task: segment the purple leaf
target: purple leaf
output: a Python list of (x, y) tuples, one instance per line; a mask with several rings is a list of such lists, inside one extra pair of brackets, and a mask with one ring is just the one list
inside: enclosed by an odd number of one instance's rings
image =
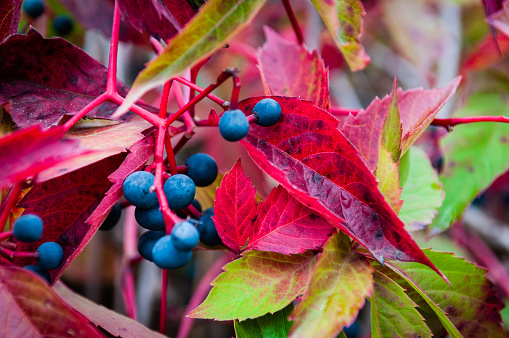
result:
[(0, 41), (4, 40), (9, 34), (13, 34), (17, 33), (21, 15), (22, 4), (23, 0), (0, 0)]

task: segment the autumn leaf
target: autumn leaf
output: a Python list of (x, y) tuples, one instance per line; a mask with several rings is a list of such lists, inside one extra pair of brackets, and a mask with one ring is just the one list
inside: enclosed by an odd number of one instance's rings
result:
[(269, 313), (273, 313), (282, 309), (292, 302), (296, 297), (304, 293), (310, 279), (314, 253), (288, 256), (270, 252), (248, 251), (243, 253), (243, 257), (224, 266), (224, 272), (212, 282), (213, 288), (204, 302), (198, 307), (188, 314), (189, 317), (196, 318), (224, 320), (256, 318)]
[(373, 284), (372, 269), (365, 257), (351, 251), (351, 239), (343, 233), (338, 233), (329, 239), (318, 259), (313, 272), (310, 283), (302, 300), (290, 317), (294, 324), (291, 330), (291, 337), (335, 337), (340, 333), (344, 326), (348, 326), (353, 323), (357, 316), (358, 312), (363, 306), (365, 302), (365, 298), (370, 296), (373, 290)]
[[(278, 182), (297, 200), (320, 214), (332, 224), (348, 234), (367, 248), (380, 261), (387, 259), (396, 259), (406, 261), (417, 261), (432, 267), (433, 266), (405, 230), (403, 224), (394, 213), (378, 189), (376, 179), (359, 156), (356, 150), (337, 128), (338, 121), (328, 113), (309, 103), (295, 98), (274, 97), (282, 106), (282, 116), (279, 122), (271, 127), (250, 126), (250, 132), (242, 142), (257, 165)], [(254, 106), (262, 97), (255, 97), (240, 102), (239, 106), (246, 114), (250, 114)]]
[(404, 201), (400, 199), (402, 192), (400, 185), (399, 168), (398, 163), (393, 163), (392, 155), (381, 143), (379, 153), (379, 163), (376, 172), (376, 176), (380, 190), (385, 197), (387, 202), (391, 207), (395, 213), (399, 213)]
[(17, 33), (21, 15), (22, 4), (23, 0), (0, 0), (0, 42), (6, 38), (9, 34), (13, 34)]
[(304, 100), (309, 100), (319, 107), (328, 111), (330, 110), (329, 91), (329, 83), (328, 70), (325, 68), (323, 60), (317, 51), (310, 52), (306, 47), (284, 39), (274, 31), (268, 27), (264, 27), (265, 36), (267, 41), (258, 52), (258, 61), (260, 71), (267, 95), (296, 96)]
[(254, 337), (265, 338), (275, 337), (282, 338), (286, 338), (293, 323), (287, 319), (289, 315), (290, 315), (294, 308), (293, 304), (291, 303), (283, 309), (272, 314), (269, 313), (263, 316), (253, 319), (248, 319), (244, 321), (239, 321), (235, 320), (234, 325), (236, 336), (236, 338), (250, 338)]

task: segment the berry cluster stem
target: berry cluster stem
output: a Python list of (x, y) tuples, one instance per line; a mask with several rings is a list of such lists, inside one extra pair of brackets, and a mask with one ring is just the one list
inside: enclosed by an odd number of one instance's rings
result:
[(303, 34), (297, 19), (296, 18), (294, 12), (292, 8), (289, 0), (282, 0), (283, 4), (290, 21), (293, 29), (296, 35), (297, 41), (301, 46), (304, 42)]

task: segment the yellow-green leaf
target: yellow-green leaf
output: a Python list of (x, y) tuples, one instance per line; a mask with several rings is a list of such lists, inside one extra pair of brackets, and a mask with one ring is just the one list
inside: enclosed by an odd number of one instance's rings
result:
[(383, 144), (380, 144), (379, 151), (378, 166), (376, 170), (376, 177), (378, 181), (378, 186), (385, 198), (387, 202), (397, 214), (400, 210), (403, 203), (400, 199), (402, 190), (400, 186), (399, 169), (398, 164), (393, 162), (392, 154), (387, 150)]

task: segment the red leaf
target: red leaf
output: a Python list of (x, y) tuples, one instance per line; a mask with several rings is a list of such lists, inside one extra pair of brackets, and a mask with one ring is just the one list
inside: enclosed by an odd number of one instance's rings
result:
[(13, 34), (17, 33), (21, 15), (22, 4), (23, 0), (0, 0), (0, 41), (4, 40), (9, 34)]
[(264, 30), (267, 41), (258, 53), (259, 66), (263, 82), (266, 88), (266, 92), (271, 95), (292, 96), (297, 96), (305, 100), (309, 100), (319, 107), (328, 111), (330, 108), (328, 71), (325, 67), (322, 59), (316, 50), (311, 52), (303, 46), (284, 39), (270, 28), (264, 26)]
[(38, 126), (28, 128), (16, 131), (0, 139), (0, 182), (0, 188), (7, 187), (26, 178), (35, 176), (42, 171), (68, 159), (83, 155), (88, 152), (78, 147), (79, 143), (77, 140), (66, 139), (62, 139), (64, 132), (61, 127), (55, 127), (43, 132)]
[[(27, 35), (16, 34), (11, 36), (0, 45), (0, 103), (10, 114), (16, 124), (20, 127), (24, 127), (36, 124), (47, 127), (58, 122), (64, 114), (73, 115), (106, 90), (107, 69), (82, 50), (61, 38), (44, 39), (36, 30), (30, 29)], [(105, 102), (86, 115), (93, 117), (108, 117), (117, 109), (118, 105), (110, 102)], [(119, 80), (117, 86), (121, 96), (126, 96), (128, 89)], [(146, 107), (153, 111), (157, 110)], [(130, 114), (128, 118), (134, 115)]]
[(239, 158), (229, 173), (225, 174), (220, 186), (216, 192), (214, 211), (215, 216), (212, 218), (216, 226), (219, 235), (225, 245), (237, 254), (241, 252), (241, 248), (245, 245), (249, 235), (252, 230), (252, 226), (256, 213), (255, 189), (252, 185), (251, 180), (247, 177), (242, 169)]
[(253, 232), (249, 240), (249, 245), (245, 248), (248, 250), (271, 251), (288, 255), (303, 253), (307, 250), (311, 250), (319, 248), (326, 242), (335, 228), (323, 218), (315, 213), (310, 209), (299, 202), (288, 193), (282, 186), (278, 186), (277, 188), (273, 189), (267, 198), (258, 208), (256, 221), (253, 226)]
[(85, 317), (61, 301), (53, 291), (39, 278), (32, 273), (15, 267), (0, 267), (0, 320), (2, 324), (0, 330), (0, 336), (5, 337), (66, 337), (70, 336), (89, 337), (104, 337)]
[[(335, 226), (345, 232), (367, 248), (380, 263), (385, 259), (395, 259), (403, 261), (416, 261), (429, 266), (439, 272), (404, 229), (404, 225), (391, 209), (378, 189), (375, 178), (358, 155), (356, 150), (337, 128), (338, 122), (331, 115), (307, 102), (295, 98), (271, 97), (280, 103), (283, 114), (276, 126), (265, 128), (253, 124), (249, 133), (242, 142), (254, 160), (265, 172), (285, 187), (292, 196), (319, 213)], [(248, 99), (239, 103), (239, 108), (247, 114), (251, 113), (254, 106), (262, 97)]]
[(168, 40), (183, 28), (183, 27), (195, 13), (193, 9), (186, 0), (119, 0), (119, 7), (123, 16), (127, 18), (135, 28), (139, 30), (145, 29), (151, 35), (158, 39)]
[[(41, 239), (32, 243), (17, 243), (16, 251), (35, 251), (40, 244), (49, 241), (57, 242), (62, 246), (64, 253), (64, 262), (59, 268), (50, 271), (52, 280), (56, 279), (81, 251), (99, 226), (92, 227), (85, 222), (103, 199), (105, 194), (112, 185), (108, 178), (121, 164), (125, 157), (123, 154), (119, 154), (65, 175), (45, 182), (32, 188), (18, 205), (25, 208), (25, 214), (30, 213), (40, 216), (43, 220), (44, 228)], [(13, 262), (18, 265), (32, 264), (33, 260), (17, 259)]]

